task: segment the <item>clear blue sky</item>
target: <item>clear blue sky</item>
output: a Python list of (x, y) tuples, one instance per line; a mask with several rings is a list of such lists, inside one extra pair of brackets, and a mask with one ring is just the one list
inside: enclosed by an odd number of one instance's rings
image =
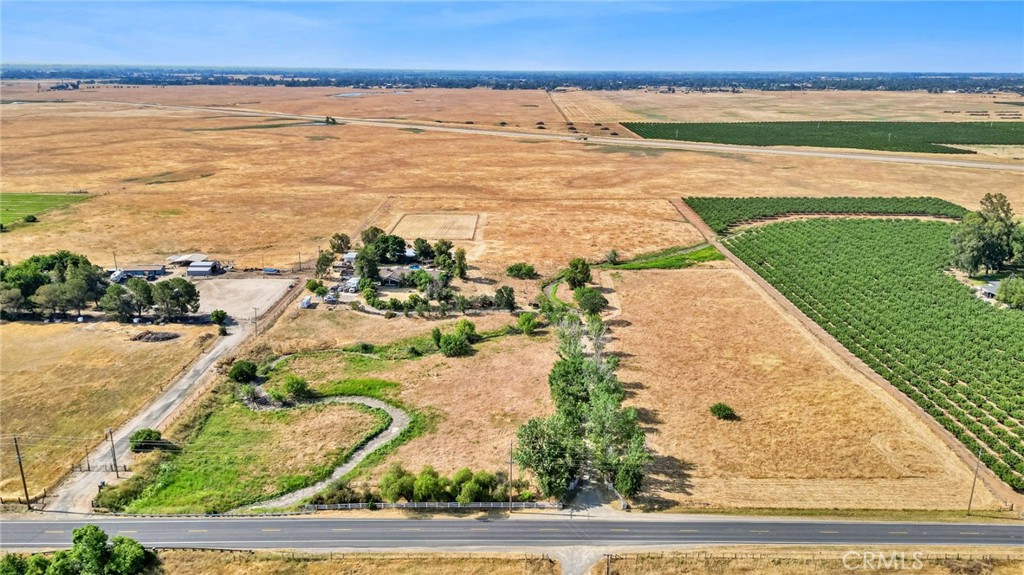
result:
[(513, 70), (806, 71), (1024, 72), (1024, 2), (849, 2), (845, 1), (791, 2), (418, 2), (202, 2), (56, 2), (41, 0), (1, 0), (2, 62), (27, 63)]

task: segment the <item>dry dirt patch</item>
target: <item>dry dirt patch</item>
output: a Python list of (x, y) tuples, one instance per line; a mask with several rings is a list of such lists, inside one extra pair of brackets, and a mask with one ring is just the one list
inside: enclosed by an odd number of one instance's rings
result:
[[(707, 575), (725, 573), (754, 573), (770, 575), (815, 575), (823, 573), (841, 573), (903, 571), (926, 573), (930, 575), (1016, 575), (1024, 566), (1024, 558), (1018, 549), (1002, 547), (896, 547), (892, 546), (850, 547), (821, 546), (817, 547), (715, 547), (678, 553), (640, 553), (617, 556), (611, 563), (610, 570), (604, 561), (595, 564), (590, 571), (590, 575), (605, 575), (608, 571), (616, 575)], [(864, 553), (884, 554), (889, 566), (881, 567), (877, 555), (869, 556), (866, 564)]]
[(265, 575), (377, 575), (384, 572), (393, 575), (417, 575), (427, 572), (436, 575), (555, 575), (560, 573), (557, 563), (532, 557), (526, 559), (522, 554), (502, 556), (421, 554), (403, 553), (399, 555), (377, 554), (299, 555), (298, 559), (288, 555), (261, 553), (248, 555), (195, 551), (161, 551), (160, 556), (162, 572), (168, 575), (190, 575), (196, 573), (207, 575), (248, 575), (257, 573)]
[(2, 411), (0, 453), (2, 460), (2, 492), (5, 497), (19, 495), (21, 487), (10, 437), (19, 435), (30, 491), (34, 493), (48, 487), (99, 442), (106, 428), (119, 426), (201, 353), (215, 336), (212, 327), (169, 325), (160, 330), (182, 334), (179, 338), (162, 342), (130, 341), (130, 337), (145, 330), (141, 327), (104, 322), (85, 324), (46, 324), (8, 323), (0, 326), (0, 362)]
[[(463, 467), (495, 471), (507, 470), (510, 444), (518, 428), (532, 417), (546, 416), (553, 412), (547, 380), (547, 375), (556, 358), (553, 341), (547, 337), (510, 336), (478, 344), (475, 355), (465, 358), (446, 358), (436, 354), (415, 362), (405, 362), (385, 371), (368, 375), (403, 383), (398, 398), (403, 402), (435, 415), (435, 426), (432, 431), (400, 447), (385, 463), (400, 462), (408, 469), (416, 470), (425, 465), (433, 465), (440, 473), (451, 474)], [(378, 476), (386, 470), (385, 464), (374, 471)]]
[[(971, 486), (971, 472), (920, 420), (839, 360), (734, 269), (693, 269), (676, 271), (622, 272), (615, 284), (622, 297), (624, 327), (614, 329), (614, 348), (626, 354), (620, 376), (632, 393), (627, 402), (640, 407), (656, 457), (650, 500), (661, 505), (752, 507), (900, 509), (954, 509), (962, 507)], [(718, 421), (710, 415), (709, 406), (720, 401), (731, 405), (743, 420), (738, 422)], [(998, 502), (981, 486), (974, 502), (990, 509)]]
[(414, 238), (460, 240), (473, 240), (475, 234), (479, 217), (475, 214), (405, 214), (391, 230), (390, 234), (397, 235), (410, 241)]

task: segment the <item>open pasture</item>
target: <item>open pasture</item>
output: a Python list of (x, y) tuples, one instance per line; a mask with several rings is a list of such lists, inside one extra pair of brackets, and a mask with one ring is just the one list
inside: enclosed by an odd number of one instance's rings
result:
[[(475, 344), (476, 351), (470, 356), (447, 358), (438, 353), (412, 358), (388, 360), (329, 351), (292, 356), (274, 378), (291, 373), (307, 379), (312, 388), (322, 393), (357, 393), (349, 389), (356, 382), (372, 380), (393, 382), (397, 385), (381, 388), (385, 396), (425, 415), (429, 422), (427, 432), (400, 447), (372, 472), (372, 477), (379, 477), (391, 462), (400, 462), (408, 469), (417, 470), (424, 465), (432, 465), (441, 473), (450, 474), (463, 467), (482, 468), (492, 472), (507, 470), (509, 443), (518, 427), (531, 417), (546, 415), (552, 411), (546, 376), (556, 358), (552, 339), (541, 332), (534, 336), (510, 335)], [(390, 320), (344, 310), (321, 318), (305, 313), (290, 319), (283, 318), (268, 334), (273, 335), (306, 331), (299, 326), (317, 326), (343, 335), (334, 336), (337, 342), (355, 332), (359, 340), (383, 346), (412, 336), (429, 341), (429, 332), (435, 325), (446, 332), (456, 320), (441, 322), (399, 317)], [(481, 332), (513, 323), (514, 317), (501, 313), (492, 313), (482, 316), (468, 316)], [(396, 351), (403, 352), (410, 343), (406, 343)]]
[[(624, 354), (619, 374), (627, 389), (626, 404), (638, 407), (655, 459), (649, 490), (640, 500), (649, 506), (690, 508), (721, 507), (868, 509), (961, 509), (971, 486), (971, 470), (910, 411), (831, 352), (735, 268), (694, 268), (682, 270), (621, 271), (614, 283), (621, 300), (621, 316), (611, 321), (611, 352)], [(740, 417), (740, 421), (718, 421), (708, 408), (719, 401), (729, 404)], [(981, 483), (974, 503), (989, 509), (998, 503)]]
[(943, 272), (949, 260), (951, 224), (905, 220), (816, 220), (775, 224), (750, 230), (725, 240), (732, 251), (860, 359), (912, 399), (973, 452), (981, 451), (981, 458), (996, 475), (1019, 491), (1024, 489), (1024, 351), (1024, 314), (981, 302), (967, 287)]
[[(783, 158), (726, 153), (670, 152), (640, 155), (572, 142), (526, 142), (515, 139), (467, 134), (413, 133), (393, 129), (352, 126), (302, 126), (255, 130), (189, 130), (250, 125), (257, 120), (232, 114), (95, 102), (65, 102), (8, 106), (0, 120), (5, 193), (45, 189), (90, 189), (92, 200), (76, 204), (72, 214), (61, 210), (4, 237), (0, 258), (20, 259), (41, 251), (74, 248), (102, 265), (113, 266), (112, 252), (130, 262), (160, 261), (172, 253), (203, 252), (241, 267), (296, 267), (300, 257), (307, 263), (336, 231), (354, 235), (370, 224), (390, 229), (403, 214), (434, 213), (480, 214), (475, 243), (468, 246), (470, 264), (495, 273), (514, 261), (532, 262), (543, 274), (554, 272), (576, 255), (598, 260), (611, 248), (625, 256), (700, 241), (694, 230), (676, 215), (666, 199), (682, 195), (733, 196), (738, 188), (769, 196), (846, 196), (931, 195), (973, 208), (985, 192), (1002, 192), (1014, 203), (1024, 203), (1024, 182), (1021, 173), (857, 162), (820, 158)], [(191, 92), (153, 89), (167, 103), (250, 101), (253, 108), (288, 108), (305, 93), (301, 90), (252, 88), (247, 100), (240, 89), (205, 87), (203, 99)], [(104, 145), (68, 145), (68, 133), (85, 134)], [(117, 91), (127, 100), (144, 89)]]
[(909, 152), (955, 154), (977, 154), (974, 150), (954, 147), (958, 145), (999, 145), (1024, 146), (1024, 122), (861, 122), (811, 121), (801, 122), (706, 123), (628, 122), (622, 125), (643, 138), (756, 146), (806, 146), (828, 148), (848, 148), (894, 152)]
[(12, 442), (14, 436), (19, 436), (29, 488), (33, 494), (52, 484), (102, 440), (106, 427), (117, 427), (144, 405), (205, 349), (216, 333), (212, 327), (170, 325), (159, 329), (180, 334), (179, 338), (162, 342), (130, 342), (129, 337), (147, 328), (113, 324), (34, 324), (14, 322), (0, 326), (0, 372), (2, 376), (0, 432), (3, 438), (0, 442), (0, 491), (6, 498), (21, 495), (21, 487)]
[(255, 412), (236, 400), (226, 397), (188, 440), (183, 442), (181, 452), (167, 457), (154, 485), (128, 507), (127, 511), (141, 513), (195, 513), (222, 512), (299, 489), (327, 477), (336, 465), (342, 463), (351, 449), (365, 436), (378, 430), (385, 415), (381, 412), (370, 413), (344, 404), (324, 404), (278, 411)]
[(476, 231), (479, 216), (475, 214), (405, 214), (391, 230), (390, 234), (397, 235), (410, 241), (416, 238), (435, 240), (443, 238), (450, 240), (473, 240)]
[(70, 205), (88, 199), (89, 195), (81, 194), (44, 194), (22, 193), (1, 193), (0, 198), (0, 224), (7, 226), (13, 223), (23, 221), (26, 216), (33, 215), (39, 218), (43, 213)]
[[(930, 94), (922, 92), (794, 91), (769, 91), (745, 90), (740, 93), (711, 93), (689, 92), (677, 88), (675, 93), (641, 90), (603, 91), (581, 91), (552, 93), (552, 97), (574, 122), (615, 122), (638, 121), (679, 122), (784, 122), (816, 120), (898, 122), (917, 121), (1006, 121), (995, 112), (1014, 110), (1013, 104), (1024, 105), (1024, 97), (1016, 94)], [(968, 112), (984, 112), (988, 116), (971, 116)]]

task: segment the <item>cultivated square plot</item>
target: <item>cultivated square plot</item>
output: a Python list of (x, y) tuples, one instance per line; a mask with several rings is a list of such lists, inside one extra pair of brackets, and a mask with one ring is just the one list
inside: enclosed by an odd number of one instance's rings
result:
[(397, 223), (390, 233), (410, 240), (416, 238), (432, 239), (467, 240), (473, 240), (478, 220), (478, 214), (406, 214)]

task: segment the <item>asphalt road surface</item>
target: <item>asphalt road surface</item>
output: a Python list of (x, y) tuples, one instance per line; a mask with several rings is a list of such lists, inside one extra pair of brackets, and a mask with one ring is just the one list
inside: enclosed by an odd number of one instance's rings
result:
[(493, 520), (455, 519), (411, 521), (406, 519), (250, 518), (136, 519), (136, 518), (63, 521), (39, 520), (4, 521), (0, 527), (0, 547), (22, 549), (70, 547), (73, 529), (87, 523), (97, 524), (111, 536), (125, 535), (152, 547), (273, 549), (278, 548), (303, 549), (455, 549), (463, 547), (537, 548), (542, 547), (606, 545), (626, 546), (704, 544), (766, 544), (921, 545), (976, 546), (981, 545), (1024, 546), (1024, 525), (988, 524), (890, 523), (733, 519), (689, 521), (634, 521), (579, 519)]

